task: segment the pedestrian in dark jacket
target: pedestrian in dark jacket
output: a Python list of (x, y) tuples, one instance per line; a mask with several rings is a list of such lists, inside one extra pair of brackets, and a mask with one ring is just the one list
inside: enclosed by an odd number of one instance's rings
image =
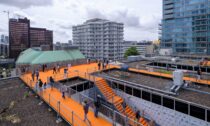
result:
[(38, 81), (39, 77), (39, 71), (37, 69), (36, 74), (36, 78)]
[(101, 64), (99, 60), (98, 65), (98, 70), (100, 70)]
[(45, 81), (44, 86), (44, 88), (45, 90), (47, 85)]
[(101, 104), (100, 105), (100, 101), (97, 97), (97, 99), (94, 103), (95, 108), (94, 115), (97, 119), (98, 116), (98, 112)]
[(123, 111), (125, 113), (126, 106), (127, 106), (125, 101), (124, 99), (122, 103)]
[(32, 81), (34, 81), (35, 77), (35, 73), (33, 71), (32, 76)]
[(56, 74), (56, 67), (53, 67), (53, 74)]
[(42, 68), (43, 73), (45, 70), (45, 65), (43, 63)]
[(87, 120), (90, 124), (90, 122), (87, 117), (87, 116), (89, 109), (89, 103), (86, 102), (88, 101), (84, 101), (83, 109), (84, 111), (84, 121), (86, 121)]
[[(140, 115), (140, 111), (138, 111), (140, 110), (136, 111), (135, 116), (135, 123), (139, 124), (138, 123), (138, 122), (141, 116)], [(138, 126), (138, 125), (137, 124), (137, 126)]]
[(42, 89), (43, 83), (41, 79), (39, 79), (39, 86), (40, 92)]

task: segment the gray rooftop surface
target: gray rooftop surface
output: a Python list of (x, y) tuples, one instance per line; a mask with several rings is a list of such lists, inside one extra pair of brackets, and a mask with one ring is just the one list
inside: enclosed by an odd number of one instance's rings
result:
[[(14, 79), (0, 80), (0, 114), (0, 126), (69, 126), (64, 121), (58, 124), (56, 122), (56, 113), (52, 111), (50, 113), (48, 110), (49, 107), (46, 104), (38, 105), (41, 101), (40, 99), (36, 98), (34, 94), (31, 92), (29, 88), (24, 85), (22, 81), (18, 78), (12, 78)], [(19, 120), (21, 122), (13, 124), (11, 120), (11, 119)], [(28, 94), (28, 97), (25, 97), (26, 94)], [(9, 107), (10, 105), (10, 109), (6, 109)]]
[[(118, 69), (115, 69), (105, 72), (105, 75), (122, 80), (129, 82), (136, 83), (134, 84), (146, 86), (160, 90), (165, 91), (170, 91), (171, 86), (172, 88), (173, 81), (170, 79), (168, 79), (160, 77), (151, 76), (137, 73), (131, 72), (123, 72)], [(184, 89), (180, 89), (178, 92), (178, 95), (171, 96), (179, 99), (194, 103), (204, 106), (208, 107), (210, 108), (210, 92), (210, 87), (209, 87), (205, 85), (195, 85), (195, 86), (192, 84), (191, 88), (196, 90), (198, 91), (193, 91)], [(201, 92), (206, 92), (204, 93), (199, 93)], [(207, 94), (205, 93), (209, 93), (209, 94)]]

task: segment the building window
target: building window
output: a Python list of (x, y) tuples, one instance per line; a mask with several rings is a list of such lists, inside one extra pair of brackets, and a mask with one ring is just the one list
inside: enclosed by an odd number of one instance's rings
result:
[(203, 109), (199, 107), (191, 105), (190, 106), (190, 115), (197, 118), (204, 120), (205, 120), (205, 109)]
[(150, 99), (150, 93), (145, 91), (142, 91), (142, 99), (149, 101), (150, 101), (151, 97)]
[(183, 113), (188, 114), (188, 104), (177, 101), (175, 101), (175, 110), (176, 110)]
[(141, 98), (141, 90), (140, 90), (133, 88), (133, 96), (140, 98)]
[(152, 102), (157, 104), (160, 105), (161, 105), (161, 96), (154, 94), (152, 94)]
[(126, 85), (125, 91), (127, 94), (132, 95), (132, 88), (127, 86)]
[(119, 84), (119, 89), (123, 91), (124, 93), (124, 85)]
[(164, 97), (163, 98), (163, 106), (168, 107), (166, 108), (174, 109), (174, 100)]

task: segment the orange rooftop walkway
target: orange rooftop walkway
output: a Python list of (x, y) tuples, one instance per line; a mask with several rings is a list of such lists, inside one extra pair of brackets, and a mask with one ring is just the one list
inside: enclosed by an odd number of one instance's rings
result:
[[(77, 102), (67, 96), (64, 100), (61, 93), (58, 89), (54, 88), (48, 88), (44, 90), (39, 92), (39, 96), (65, 119), (65, 120), (73, 125), (80, 126), (86, 126), (90, 125), (87, 121), (83, 122), (84, 117), (84, 113), (83, 106)], [(87, 64), (76, 66), (72, 66), (68, 72), (69, 72), (68, 78), (73, 77), (75, 77), (79, 75), (80, 77), (87, 78), (87, 71), (92, 72), (96, 70), (97, 64), (95, 63), (91, 63), (93, 64)], [(89, 110), (88, 116), (88, 120), (91, 122), (91, 126), (112, 126), (112, 123), (100, 117), (96, 118), (94, 116), (94, 112), (93, 112)], [(54, 75), (52, 70), (51, 70), (44, 72), (40, 72), (39, 74), (39, 78), (44, 82), (42, 83), (47, 82), (47, 77), (51, 76), (56, 78), (55, 81), (57, 81), (61, 79), (63, 79), (63, 74), (64, 68), (60, 68), (60, 72), (55, 75)], [(21, 75), (21, 79), (30, 87), (34, 89), (36, 88), (36, 86), (35, 82), (30, 81), (32, 80), (31, 73)]]
[[(63, 100), (61, 92), (56, 88), (48, 88), (44, 90), (39, 92), (39, 96), (67, 121), (73, 125), (80, 126), (87, 126), (90, 124), (86, 121), (83, 121), (84, 117), (83, 106), (71, 98), (67, 97)], [(92, 64), (87, 64), (75, 66), (73, 66), (69, 69), (68, 73), (69, 73), (67, 78), (78, 77), (78, 76), (89, 80), (92, 80), (97, 79), (94, 81), (100, 81), (102, 78), (90, 76), (89, 75), (88, 73), (96, 72), (97, 70), (97, 64), (95, 63), (90, 63)], [(64, 79), (64, 68), (61, 68), (59, 73), (55, 74), (54, 75), (52, 70), (49, 70), (45, 72), (40, 72), (39, 75), (40, 79), (44, 82), (47, 82), (47, 77), (48, 77), (52, 76), (55, 81), (58, 81)], [(94, 113), (90, 110), (88, 114), (88, 119), (90, 120), (91, 124), (91, 126), (110, 126), (113, 124), (101, 117), (97, 118), (94, 117)], [(32, 80), (31, 73), (29, 73), (22, 75), (21, 78), (27, 85), (33, 89), (37, 88), (35, 82), (30, 81)], [(139, 70), (131, 68), (129, 70), (141, 73), (146, 74), (165, 77), (168, 78), (172, 78), (172, 75), (160, 73), (158, 72), (151, 72), (144, 70)], [(194, 78), (184, 77), (184, 80), (189, 80), (193, 82), (197, 82), (205, 84), (210, 84), (210, 82), (203, 80), (198, 80)], [(119, 68), (119, 66), (109, 65), (109, 68)]]

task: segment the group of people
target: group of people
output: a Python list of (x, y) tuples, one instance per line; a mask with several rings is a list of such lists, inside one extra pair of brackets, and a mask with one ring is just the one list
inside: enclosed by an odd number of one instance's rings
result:
[(39, 90), (42, 91), (42, 89), (46, 89), (47, 83), (46, 82), (42, 83), (44, 82), (40, 79), (38, 81)]
[(44, 73), (47, 68), (47, 65), (45, 64), (43, 64), (42, 66), (42, 70)]
[[(40, 71), (36, 70), (34, 72), (33, 70), (31, 77), (32, 75), (32, 81), (35, 81), (35, 79), (38, 81), (39, 77), (39, 72)], [(35, 77), (36, 77), (36, 78), (35, 78)]]
[[(42, 91), (42, 89), (46, 89), (47, 87), (47, 82), (42, 83), (44, 82), (40, 79), (38, 79), (37, 84), (38, 88), (39, 87), (39, 91)], [(52, 90), (53, 88), (54, 80), (51, 75), (48, 80), (49, 80), (49, 83), (48, 83), (50, 86)], [(36, 89), (37, 90), (38, 92), (38, 89)]]
[[(101, 98), (100, 95), (97, 95), (97, 97), (95, 101), (94, 102), (94, 115), (97, 119), (98, 117), (98, 115), (99, 109), (101, 105), (100, 98)], [(85, 121), (87, 120), (90, 124), (90, 122), (87, 117), (88, 111), (89, 113), (89, 108), (92, 104), (92, 102), (90, 102), (84, 101), (83, 109), (84, 111), (84, 121)], [(137, 124), (139, 124), (139, 120), (141, 117), (141, 113), (138, 109), (135, 113), (135, 119), (134, 119), (136, 126), (140, 126)], [(123, 101), (122, 104), (123, 110), (124, 115), (125, 113), (125, 109), (127, 105), (125, 101)], [(127, 114), (126, 117), (127, 119)]]
[(99, 61), (98, 64), (98, 70), (101, 70), (106, 69), (109, 63), (109, 61), (107, 60), (103, 60), (103, 62)]
[[(98, 115), (99, 109), (101, 105), (101, 99), (100, 101), (101, 97), (100, 95), (97, 95), (97, 97), (95, 101), (94, 102), (94, 116), (97, 118), (98, 118)], [(90, 105), (92, 105), (93, 103), (91, 102), (87, 103), (89, 102), (85, 101), (84, 102), (83, 108), (84, 112), (84, 121), (86, 121), (87, 120), (90, 124), (90, 122), (87, 117), (87, 113), (88, 115)]]
[(60, 66), (58, 65), (56, 66), (54, 66), (53, 69), (53, 74), (56, 74), (60, 72)]

